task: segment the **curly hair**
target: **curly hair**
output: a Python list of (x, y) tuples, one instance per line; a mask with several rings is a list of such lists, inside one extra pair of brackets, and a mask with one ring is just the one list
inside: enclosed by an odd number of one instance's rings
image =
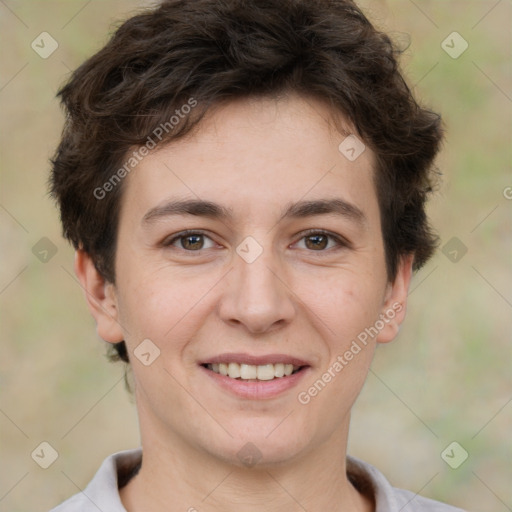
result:
[[(193, 98), (198, 105), (158, 138), (159, 145), (182, 137), (198, 124), (211, 106), (237, 98), (293, 92), (327, 101), (333, 113), (343, 114), (376, 157), (374, 178), (380, 211), (388, 277), (394, 280), (400, 257), (414, 253), (414, 270), (420, 268), (436, 250), (437, 238), (429, 226), (425, 205), (436, 175), (434, 161), (442, 140), (441, 116), (417, 104), (398, 67), (399, 50), (387, 35), (377, 30), (352, 0), (166, 0), (154, 8), (132, 17), (120, 25), (107, 44), (78, 68), (58, 93), (67, 115), (61, 141), (52, 160), (50, 191), (59, 204), (64, 236), (91, 256), (97, 269), (107, 281), (115, 282), (116, 237), (123, 186), (112, 186), (101, 196), (96, 192), (125, 167), (131, 152), (147, 143), (155, 132)], [(123, 341), (114, 346), (118, 358), (128, 362), (126, 347)]]

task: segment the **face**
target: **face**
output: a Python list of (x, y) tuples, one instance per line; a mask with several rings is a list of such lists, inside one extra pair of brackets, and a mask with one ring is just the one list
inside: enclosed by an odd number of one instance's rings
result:
[(118, 233), (115, 286), (102, 281), (85, 254), (77, 256), (77, 272), (98, 302), (91, 306), (102, 338), (111, 342), (126, 341), (133, 369), (143, 442), (145, 437), (239, 465), (244, 454), (256, 456), (263, 463), (273, 464), (299, 460), (310, 452), (346, 439), (350, 410), (363, 384), (377, 343), (392, 340), (404, 315), (411, 260), (402, 260), (396, 281), (388, 282), (378, 204), (373, 178), (374, 156), (368, 148), (352, 162), (337, 148), (346, 137), (331, 126), (327, 107), (320, 102), (293, 95), (282, 99), (239, 100), (213, 110), (193, 135), (170, 144), (144, 158), (126, 179)]

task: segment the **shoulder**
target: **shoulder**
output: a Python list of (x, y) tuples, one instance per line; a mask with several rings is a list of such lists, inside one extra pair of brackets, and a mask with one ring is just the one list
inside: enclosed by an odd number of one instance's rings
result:
[(444, 503), (426, 498), (406, 490), (393, 488), (394, 496), (398, 509), (403, 512), (467, 512), (462, 509), (451, 506)]
[(51, 510), (50, 512), (96, 512), (99, 510), (109, 510), (109, 512), (127, 512), (123, 506), (119, 495), (118, 486), (119, 479), (140, 463), (142, 456), (142, 449), (136, 449), (116, 453), (106, 458), (86, 488)]
[(50, 512), (71, 512), (88, 511), (90, 506), (95, 506), (90, 503), (87, 503), (87, 499), (83, 493), (80, 493), (73, 496), (51, 510)]
[(376, 512), (466, 512), (466, 511), (440, 502), (429, 499), (409, 491), (393, 487), (381, 472), (372, 465), (353, 457), (347, 457), (347, 473), (354, 486), (363, 492), (372, 496), (376, 505)]

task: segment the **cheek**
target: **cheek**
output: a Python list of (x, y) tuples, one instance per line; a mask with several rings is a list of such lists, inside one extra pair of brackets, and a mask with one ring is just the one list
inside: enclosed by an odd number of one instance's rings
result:
[(329, 286), (310, 294), (304, 304), (315, 313), (309, 317), (315, 319), (315, 330), (320, 333), (322, 344), (320, 349), (324, 354), (321, 367), (302, 385), (297, 395), (299, 410), (306, 414), (312, 431), (320, 439), (327, 439), (336, 428), (346, 420), (351, 408), (364, 385), (375, 350), (375, 340), (364, 330), (374, 324), (379, 312), (379, 301), (377, 289), (355, 277), (349, 281), (345, 275), (345, 279), (332, 280)]
[(207, 292), (213, 286), (208, 279), (195, 280), (181, 278), (177, 275), (170, 274), (165, 276), (160, 273), (149, 275), (137, 274), (137, 269), (131, 269), (130, 278), (126, 280), (120, 294), (119, 309), (121, 322), (126, 334), (125, 341), (132, 351), (143, 340), (148, 338), (156, 344), (162, 352), (180, 352), (193, 336), (202, 319), (211, 309)]
[(297, 295), (309, 311), (314, 314), (309, 316), (317, 319), (317, 329), (324, 333), (325, 339), (329, 340), (329, 345), (332, 350), (341, 350), (353, 340), (366, 328), (373, 325), (379, 314), (382, 302), (382, 290), (378, 284), (379, 280), (374, 275), (364, 276), (355, 272), (340, 270), (328, 276), (317, 280), (306, 278), (298, 288)]

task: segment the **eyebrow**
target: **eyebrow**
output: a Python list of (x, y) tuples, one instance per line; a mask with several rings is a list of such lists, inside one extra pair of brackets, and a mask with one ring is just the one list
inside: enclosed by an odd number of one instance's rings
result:
[(144, 216), (142, 220), (142, 224), (147, 224), (166, 217), (174, 215), (190, 215), (206, 217), (217, 219), (230, 219), (233, 215), (232, 210), (216, 203), (209, 201), (194, 199), (188, 199), (186, 200), (174, 200), (168, 201), (149, 210)]
[(362, 210), (355, 205), (340, 198), (333, 198), (331, 199), (322, 199), (306, 201), (301, 201), (289, 204), (280, 219), (291, 218), (303, 218), (311, 216), (327, 214), (333, 214), (347, 218), (357, 223), (362, 225), (366, 223), (366, 217)]
[[(150, 224), (163, 218), (175, 215), (189, 215), (198, 216), (228, 221), (233, 218), (233, 210), (214, 202), (197, 199), (184, 199), (182, 200), (170, 200), (149, 210), (142, 218), (142, 224)], [(354, 205), (340, 198), (331, 198), (306, 201), (302, 201), (287, 204), (284, 211), (281, 216), (279, 221), (289, 218), (304, 218), (317, 215), (333, 214), (341, 216), (362, 225), (366, 223), (366, 217), (361, 209)]]

